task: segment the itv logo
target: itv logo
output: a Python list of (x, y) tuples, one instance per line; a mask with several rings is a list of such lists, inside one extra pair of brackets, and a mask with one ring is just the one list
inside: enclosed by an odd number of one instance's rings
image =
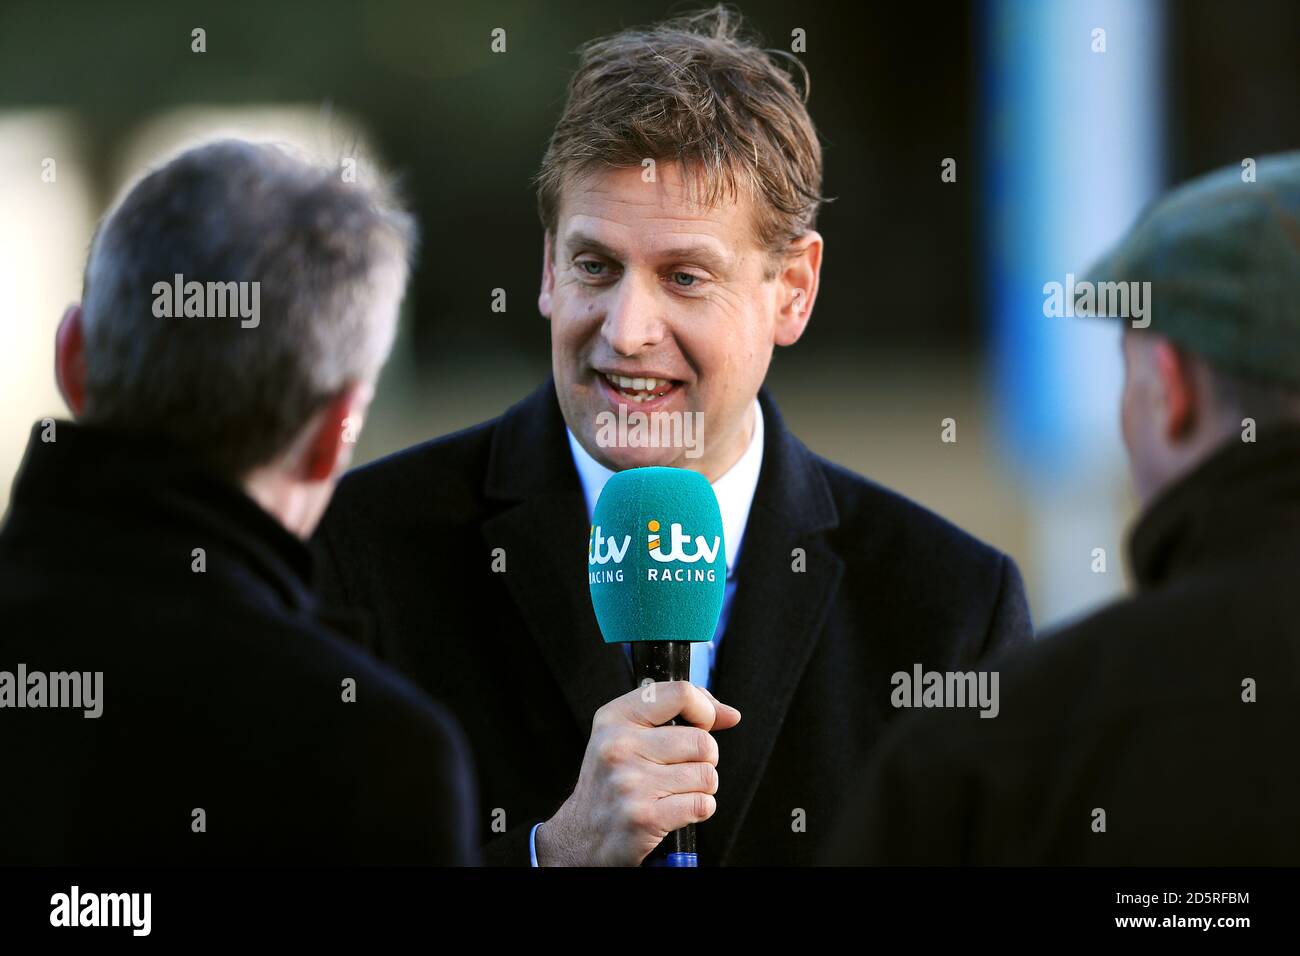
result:
[(693, 552), (688, 549), (691, 543), (691, 537), (684, 532), (681, 523), (671, 523), (669, 533), (669, 547), (665, 550), (659, 533), (661, 528), (660, 522), (652, 519), (648, 523), (648, 545), (650, 556), (655, 560), (662, 563), (677, 561), (685, 563), (694, 563), (703, 559), (710, 564), (716, 561), (721, 543), (720, 536), (714, 536), (711, 546), (703, 536), (695, 536)]
[(603, 536), (601, 527), (593, 525), (589, 533), (589, 565), (603, 565), (612, 561), (616, 565), (621, 563), (630, 545), (631, 539), (630, 535), (623, 536), (621, 546), (614, 537), (607, 537)]

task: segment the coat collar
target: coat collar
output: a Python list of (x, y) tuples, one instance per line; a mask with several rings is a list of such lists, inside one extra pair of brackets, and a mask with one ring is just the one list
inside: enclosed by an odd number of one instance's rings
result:
[[(313, 584), (315, 565), (310, 548), (265, 511), (234, 482), (222, 476), (188, 447), (161, 434), (61, 421), (35, 424), (14, 487), (6, 531), (21, 536), (45, 527), (69, 528), (83, 540), (77, 547), (98, 553), (101, 548), (121, 549), (124, 538), (148, 543), (148, 556), (161, 561), (191, 561), (188, 548), (171, 557), (165, 546), (180, 539), (206, 550), (208, 575), (223, 581), (245, 573), (265, 587), (271, 601), (292, 611), (311, 614), (319, 610)], [(216, 560), (216, 552), (230, 556), (234, 561)]]
[(1262, 426), (1256, 442), (1248, 443), (1233, 438), (1158, 497), (1136, 523), (1129, 542), (1132, 567), (1140, 590), (1155, 587), (1193, 567), (1232, 559), (1244, 551), (1258, 548), (1273, 540), (1294, 541), (1300, 520), (1300, 425)]
[[(763, 461), (739, 560), (737, 590), (714, 672), (713, 694), (742, 711), (742, 723), (718, 734), (722, 781), (715, 818), (700, 826), (698, 834), (704, 865), (724, 864), (738, 834), (844, 570), (822, 533), (837, 526), (839, 516), (821, 465), (785, 425), (771, 396), (764, 389), (759, 396), (765, 423)], [(571, 456), (552, 378), (504, 414), (493, 433), (484, 493), (507, 506), (484, 524), (483, 535), (488, 548), (504, 547), (507, 563), (505, 581), (562, 688), (579, 728), (586, 731), (597, 708), (634, 687), (633, 675), (620, 647), (603, 643), (577, 556), (585, 553), (588, 525), (582, 488)], [(559, 573), (561, 556), (574, 555), (573, 573)], [(797, 559), (806, 570), (792, 570)]]

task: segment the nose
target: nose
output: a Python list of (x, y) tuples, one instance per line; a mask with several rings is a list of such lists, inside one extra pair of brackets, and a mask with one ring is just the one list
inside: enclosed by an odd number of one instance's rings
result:
[(657, 345), (664, 339), (666, 327), (660, 314), (653, 280), (642, 280), (628, 273), (613, 291), (600, 333), (613, 351), (622, 356), (632, 356)]

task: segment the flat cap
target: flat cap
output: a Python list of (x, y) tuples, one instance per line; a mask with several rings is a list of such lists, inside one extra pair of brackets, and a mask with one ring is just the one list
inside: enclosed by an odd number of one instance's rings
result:
[(1151, 283), (1144, 289), (1151, 330), (1218, 365), (1250, 379), (1300, 386), (1300, 155), (1300, 151), (1271, 156), (1216, 171), (1186, 183), (1150, 205), (1122, 241), (1090, 269), (1085, 279), (1099, 289), (1099, 283)]

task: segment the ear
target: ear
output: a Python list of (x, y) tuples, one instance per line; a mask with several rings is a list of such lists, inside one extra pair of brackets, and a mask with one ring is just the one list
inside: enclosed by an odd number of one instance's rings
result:
[(784, 257), (777, 283), (777, 314), (774, 340), (776, 345), (786, 346), (795, 344), (802, 335), (810, 318), (819, 285), (819, 277), (824, 243), (819, 233), (811, 231), (793, 242)]
[(1195, 423), (1198, 398), (1193, 378), (1192, 362), (1189, 357), (1166, 339), (1160, 338), (1152, 344), (1152, 353), (1165, 411), (1163, 426), (1165, 437), (1171, 441), (1176, 441), (1186, 436)]
[(85, 404), (85, 382), (86, 378), (82, 310), (79, 303), (74, 303), (66, 309), (56, 331), (55, 374), (59, 390), (74, 417), (80, 417)]
[(552, 305), (552, 296), (554, 285), (553, 254), (553, 238), (549, 229), (544, 235), (544, 258), (541, 285), (538, 301), (539, 312), (549, 321), (551, 317)]
[(311, 482), (330, 481), (346, 470), (351, 460), (352, 450), (359, 435), (371, 394), (371, 388), (355, 383), (331, 400), (313, 419), (301, 458), (295, 471), (300, 479)]

